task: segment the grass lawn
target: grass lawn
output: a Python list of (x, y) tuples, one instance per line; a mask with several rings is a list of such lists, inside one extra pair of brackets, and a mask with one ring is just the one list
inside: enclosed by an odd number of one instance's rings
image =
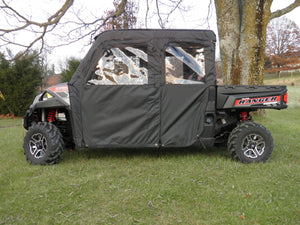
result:
[(257, 122), (264, 124), (271, 132), (275, 141), (275, 146), (273, 154), (267, 163), (251, 164), (247, 165), (231, 160), (225, 148), (199, 149), (182, 149), (164, 150), (158, 158), (156, 150), (140, 150), (136, 149), (118, 150), (84, 150), (64, 153), (60, 164), (52, 166), (38, 166), (30, 165), (25, 159), (22, 148), (23, 138), (21, 119), (0, 119), (0, 224), (210, 224), (300, 224), (299, 194), (300, 184), (300, 146), (299, 142), (300, 126), (300, 107), (296, 105), (299, 95), (295, 97), (293, 93), (299, 93), (299, 87), (292, 87), (292, 92), (288, 96), (294, 98), (295, 105), (287, 110), (268, 110), (266, 118), (258, 118)]
[(293, 77), (291, 77), (290, 73), (282, 73), (281, 78), (277, 78), (277, 75), (272, 74), (268, 74), (265, 76), (264, 83), (266, 85), (289, 85), (287, 86), (288, 90), (288, 104), (289, 108), (300, 108), (300, 73), (298, 72), (299, 73), (294, 73)]
[(265, 84), (276, 85), (286, 85), (299, 86), (300, 84), (300, 72), (295, 73), (294, 71), (293, 73), (287, 72), (282, 72), (279, 78), (277, 74), (266, 74), (264, 78), (264, 82)]

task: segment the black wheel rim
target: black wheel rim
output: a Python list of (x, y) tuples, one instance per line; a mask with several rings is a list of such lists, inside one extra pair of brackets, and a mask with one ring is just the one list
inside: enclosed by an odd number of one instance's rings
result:
[(33, 157), (37, 159), (39, 159), (45, 156), (47, 149), (47, 141), (45, 137), (40, 133), (36, 133), (32, 135), (29, 142), (29, 146), (30, 152)]
[(249, 158), (254, 159), (258, 158), (259, 157), (264, 154), (265, 148), (265, 141), (263, 137), (257, 134), (249, 134), (243, 139), (242, 146), (242, 150), (244, 155)]

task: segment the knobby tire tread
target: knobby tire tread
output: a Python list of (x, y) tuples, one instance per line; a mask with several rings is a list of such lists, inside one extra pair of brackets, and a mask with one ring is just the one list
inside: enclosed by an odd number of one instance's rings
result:
[[(40, 122), (36, 124), (35, 124), (29, 128), (25, 137), (24, 146), (23, 144), (24, 152), (26, 158), (30, 163), (35, 164), (46, 165), (50, 165), (58, 163), (62, 154), (64, 149), (63, 146), (64, 146), (63, 139), (62, 135), (58, 128), (51, 123), (44, 122)], [(35, 132), (42, 132), (44, 136), (47, 135), (47, 150), (44, 160), (32, 160), (30, 156), (30, 153), (26, 153), (26, 149), (29, 148), (28, 143), (28, 141)], [(48, 145), (49, 141), (51, 145)]]
[(244, 123), (240, 123), (237, 127), (233, 129), (228, 139), (228, 144), (227, 142), (228, 147), (229, 155), (230, 153), (232, 159), (240, 161), (244, 163), (250, 163), (251, 161), (239, 156), (236, 151), (239, 151), (240, 145), (239, 147), (241, 136), (241, 135), (245, 130), (254, 129), (260, 129), (266, 134), (265, 136), (269, 138), (268, 142), (272, 143), (268, 146), (266, 146), (266, 151), (267, 151), (263, 158), (262, 158), (256, 161), (254, 159), (253, 162), (265, 162), (268, 160), (272, 153), (274, 146), (274, 144), (272, 136), (270, 132), (263, 126), (259, 124), (257, 124), (253, 122), (242, 122)]

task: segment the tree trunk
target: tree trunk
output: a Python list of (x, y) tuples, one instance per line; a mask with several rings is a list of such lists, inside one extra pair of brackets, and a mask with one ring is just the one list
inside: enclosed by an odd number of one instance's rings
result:
[(264, 58), (266, 34), (267, 25), (271, 14), (270, 9), (272, 0), (215, 0), (217, 15), (218, 28), (220, 41), (221, 54), (223, 70), (223, 78), (225, 84), (233, 84), (254, 85), (263, 84), (264, 66)]

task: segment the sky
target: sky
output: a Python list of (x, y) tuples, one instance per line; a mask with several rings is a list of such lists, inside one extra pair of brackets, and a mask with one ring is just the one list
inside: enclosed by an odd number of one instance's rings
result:
[[(217, 28), (214, 1), (210, 5), (210, 0), (184, 0), (182, 5), (185, 10), (176, 10), (169, 18), (165, 28), (200, 29), (210, 29), (217, 33)], [(44, 20), (54, 13), (60, 8), (64, 1), (62, 0), (10, 0), (10, 4), (29, 18), (33, 20)], [(76, 15), (86, 20), (92, 20), (104, 14), (104, 11), (113, 8), (112, 0), (75, 0), (71, 10), (69, 10), (62, 21), (63, 22), (69, 19), (77, 20)], [(83, 58), (90, 46), (90, 38), (86, 38), (71, 45), (55, 48), (49, 47), (49, 51), (43, 56), (46, 57), (49, 64), (54, 64), (56, 72), (59, 72), (65, 64), (67, 58), (72, 57)], [(64, 43), (66, 39), (64, 35), (61, 38), (60, 35), (65, 34), (72, 28), (74, 24), (65, 24), (56, 28), (57, 32), (52, 34), (47, 37), (48, 46)], [(157, 16), (154, 15), (155, 7), (155, 1), (149, 0), (150, 6), (147, 25), (148, 28), (160, 28)], [(145, 22), (146, 0), (136, 0), (139, 9), (137, 27), (145, 28), (146, 26)], [(271, 9), (273, 11), (283, 8), (293, 2), (293, 0), (274, 0)], [(300, 26), (300, 6), (285, 16), (294, 21)], [(26, 41), (33, 37), (30, 31), (26, 32), (23, 32), (11, 38), (14, 40)], [(7, 18), (6, 20), (11, 24), (18, 24), (18, 21), (13, 18)], [(2, 27), (5, 22), (2, 18), (0, 21), (0, 27)], [(167, 7), (161, 6), (160, 11), (164, 12)], [(20, 50), (15, 46), (12, 50), (16, 52)], [(80, 35), (76, 34), (72, 37), (77, 38), (76, 35)]]

